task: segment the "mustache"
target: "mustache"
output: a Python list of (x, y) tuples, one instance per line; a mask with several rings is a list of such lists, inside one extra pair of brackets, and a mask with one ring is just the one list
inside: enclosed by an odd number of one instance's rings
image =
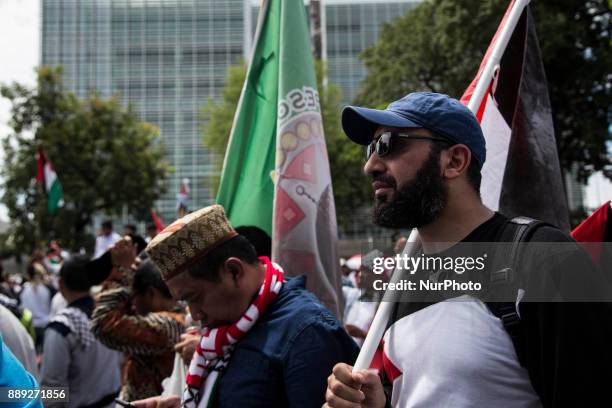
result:
[(397, 183), (395, 179), (391, 176), (386, 174), (375, 174), (371, 176), (372, 182), (381, 182), (388, 185), (388, 186), (393, 188), (396, 189), (397, 185)]

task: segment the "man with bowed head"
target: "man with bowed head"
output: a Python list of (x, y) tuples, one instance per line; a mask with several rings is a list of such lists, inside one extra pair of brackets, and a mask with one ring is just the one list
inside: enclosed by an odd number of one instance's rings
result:
[(252, 244), (231, 227), (221, 206), (213, 205), (187, 215), (170, 225), (150, 242), (146, 251), (161, 273), (174, 299), (187, 302), (193, 319), (202, 322), (202, 337), (189, 367), (185, 391), (182, 397), (154, 397), (132, 403), (137, 407), (242, 407), (320, 407), (324, 401), (327, 375), (337, 362), (353, 363), (359, 349), (333, 315), (310, 293), (305, 290), (305, 277), (287, 278), (282, 268), (264, 256), (258, 258)]

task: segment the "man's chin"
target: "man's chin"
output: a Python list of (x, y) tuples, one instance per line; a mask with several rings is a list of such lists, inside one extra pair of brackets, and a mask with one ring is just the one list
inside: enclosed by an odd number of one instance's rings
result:
[(381, 227), (390, 228), (388, 227), (394, 228), (390, 224), (388, 217), (385, 213), (390, 204), (387, 202), (377, 202), (373, 208), (372, 219), (373, 223)]

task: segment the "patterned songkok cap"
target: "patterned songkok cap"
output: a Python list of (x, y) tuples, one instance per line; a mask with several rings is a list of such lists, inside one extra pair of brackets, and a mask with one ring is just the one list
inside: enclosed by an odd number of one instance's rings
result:
[(180, 274), (207, 254), (211, 250), (229, 239), (238, 235), (236, 231), (232, 228), (225, 214), (223, 207), (219, 205), (212, 205), (189, 214), (175, 221), (152, 239), (145, 250), (166, 281)]

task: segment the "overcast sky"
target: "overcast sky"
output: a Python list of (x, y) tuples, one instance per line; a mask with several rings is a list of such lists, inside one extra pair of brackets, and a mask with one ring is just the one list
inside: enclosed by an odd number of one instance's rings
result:
[[(40, 38), (39, 29), (40, 11), (39, 0), (0, 0), (0, 83), (10, 83), (14, 81), (26, 84), (35, 85), (35, 74), (34, 69), (39, 60)], [(0, 137), (4, 138), (9, 131), (6, 124), (10, 115), (10, 105), (4, 98), (0, 98)], [(7, 220), (6, 208), (0, 204), (0, 219)], [(0, 161), (3, 157), (3, 153), (0, 148)]]
[[(0, 83), (9, 83), (15, 81), (26, 84), (34, 85), (35, 81), (34, 67), (39, 63), (40, 47), (40, 2), (45, 0), (0, 0)], [(612, 199), (612, 184), (600, 175), (593, 177), (587, 190), (586, 207), (594, 208), (604, 201)], [(9, 105), (4, 99), (0, 99), (0, 137), (5, 137), (9, 130), (6, 125), (9, 115)], [(0, 205), (0, 218), (6, 219), (6, 210)], [(328, 2), (348, 2), (351, 0), (328, 0)], [(0, 161), (2, 158), (2, 151), (0, 151)]]

